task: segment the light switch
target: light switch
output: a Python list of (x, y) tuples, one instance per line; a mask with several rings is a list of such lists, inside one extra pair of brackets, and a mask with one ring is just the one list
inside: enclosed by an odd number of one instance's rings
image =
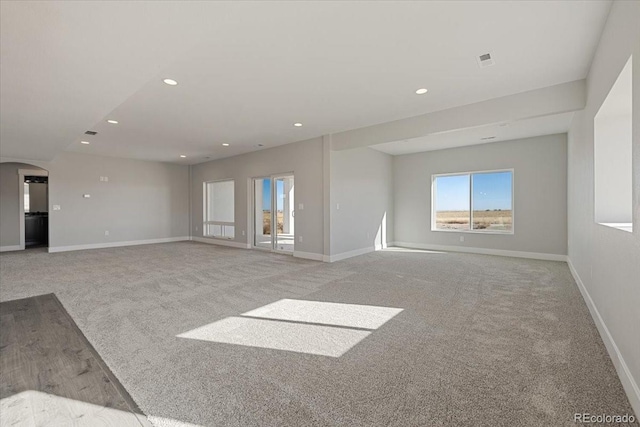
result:
[(304, 210), (304, 205), (303, 203), (299, 203), (299, 210)]
[(83, 194), (83, 198), (90, 198), (91, 197), (90, 194)]

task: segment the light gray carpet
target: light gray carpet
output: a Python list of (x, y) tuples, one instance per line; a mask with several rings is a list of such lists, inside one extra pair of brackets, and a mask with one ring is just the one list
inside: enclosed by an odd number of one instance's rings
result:
[[(542, 426), (572, 426), (574, 412), (618, 414), (633, 413), (584, 302), (565, 263), (465, 254), (381, 251), (329, 265), (280, 255), (185, 242), (54, 254), (41, 251), (0, 254), (0, 296), (2, 301), (54, 292), (137, 403), (156, 425), (257, 426)], [(214, 322), (245, 317), (239, 315), (285, 299), (399, 308), (403, 310), (359, 331), (367, 331), (347, 351), (330, 356), (176, 337)], [(322, 323), (322, 314), (311, 313), (312, 322), (295, 322), (306, 310), (298, 309), (288, 321), (258, 320), (260, 325), (281, 325), (284, 332)], [(282, 302), (272, 310), (264, 308), (253, 313), (283, 316)], [(341, 345), (345, 339), (320, 333), (321, 339)], [(362, 311), (346, 322), (366, 322), (366, 311)]]

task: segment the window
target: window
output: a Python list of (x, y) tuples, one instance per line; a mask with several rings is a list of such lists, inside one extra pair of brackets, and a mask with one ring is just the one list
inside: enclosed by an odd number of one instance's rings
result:
[(630, 58), (619, 75), (599, 110), (594, 118), (594, 147), (595, 209), (594, 216), (597, 223), (625, 231), (632, 232), (633, 228), (633, 201), (632, 128), (633, 107), (632, 96), (632, 59)]
[(209, 237), (232, 239), (234, 238), (235, 225), (234, 208), (234, 180), (226, 180), (226, 181), (204, 182), (204, 216), (203, 235)]
[(495, 171), (439, 175), (434, 175), (432, 179), (432, 231), (458, 231), (492, 233), (513, 233), (513, 171), (509, 170)]

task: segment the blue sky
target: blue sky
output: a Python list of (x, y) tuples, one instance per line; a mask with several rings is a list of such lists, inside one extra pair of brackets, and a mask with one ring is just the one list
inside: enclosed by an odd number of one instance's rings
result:
[[(474, 210), (511, 209), (512, 185), (511, 172), (498, 172), (494, 173), (483, 173), (473, 175), (473, 188)], [(436, 209), (440, 211), (455, 210), (469, 210), (469, 175), (456, 175), (452, 176), (437, 177), (436, 180), (437, 189), (436, 194)]]
[[(271, 179), (263, 179), (263, 202), (262, 206), (263, 210), (271, 210)], [(284, 181), (276, 181), (277, 190), (277, 194), (283, 195), (284, 191)], [(284, 198), (280, 197), (277, 202), (278, 209), (281, 210), (283, 209), (283, 204)]]

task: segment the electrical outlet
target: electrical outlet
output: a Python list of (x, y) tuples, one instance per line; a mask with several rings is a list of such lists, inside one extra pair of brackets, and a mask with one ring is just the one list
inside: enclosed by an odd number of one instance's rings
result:
[(338, 202), (336, 205), (336, 209), (339, 210), (340, 209), (340, 205)]
[(242, 230), (242, 236), (245, 236), (245, 230)]
[(465, 240), (464, 236), (460, 236), (460, 242), (464, 242)]
[(301, 244), (303, 241), (303, 236), (299, 236), (298, 239), (298, 240)]
[(54, 205), (52, 206), (54, 211), (58, 211), (61, 210), (61, 206), (59, 205)]
[(195, 231), (198, 231), (198, 226), (195, 226)]
[(109, 231), (107, 230), (105, 230), (104, 234), (106, 235), (104, 236), (109, 236)]
[(304, 205), (303, 203), (299, 203), (299, 210), (304, 210)]

